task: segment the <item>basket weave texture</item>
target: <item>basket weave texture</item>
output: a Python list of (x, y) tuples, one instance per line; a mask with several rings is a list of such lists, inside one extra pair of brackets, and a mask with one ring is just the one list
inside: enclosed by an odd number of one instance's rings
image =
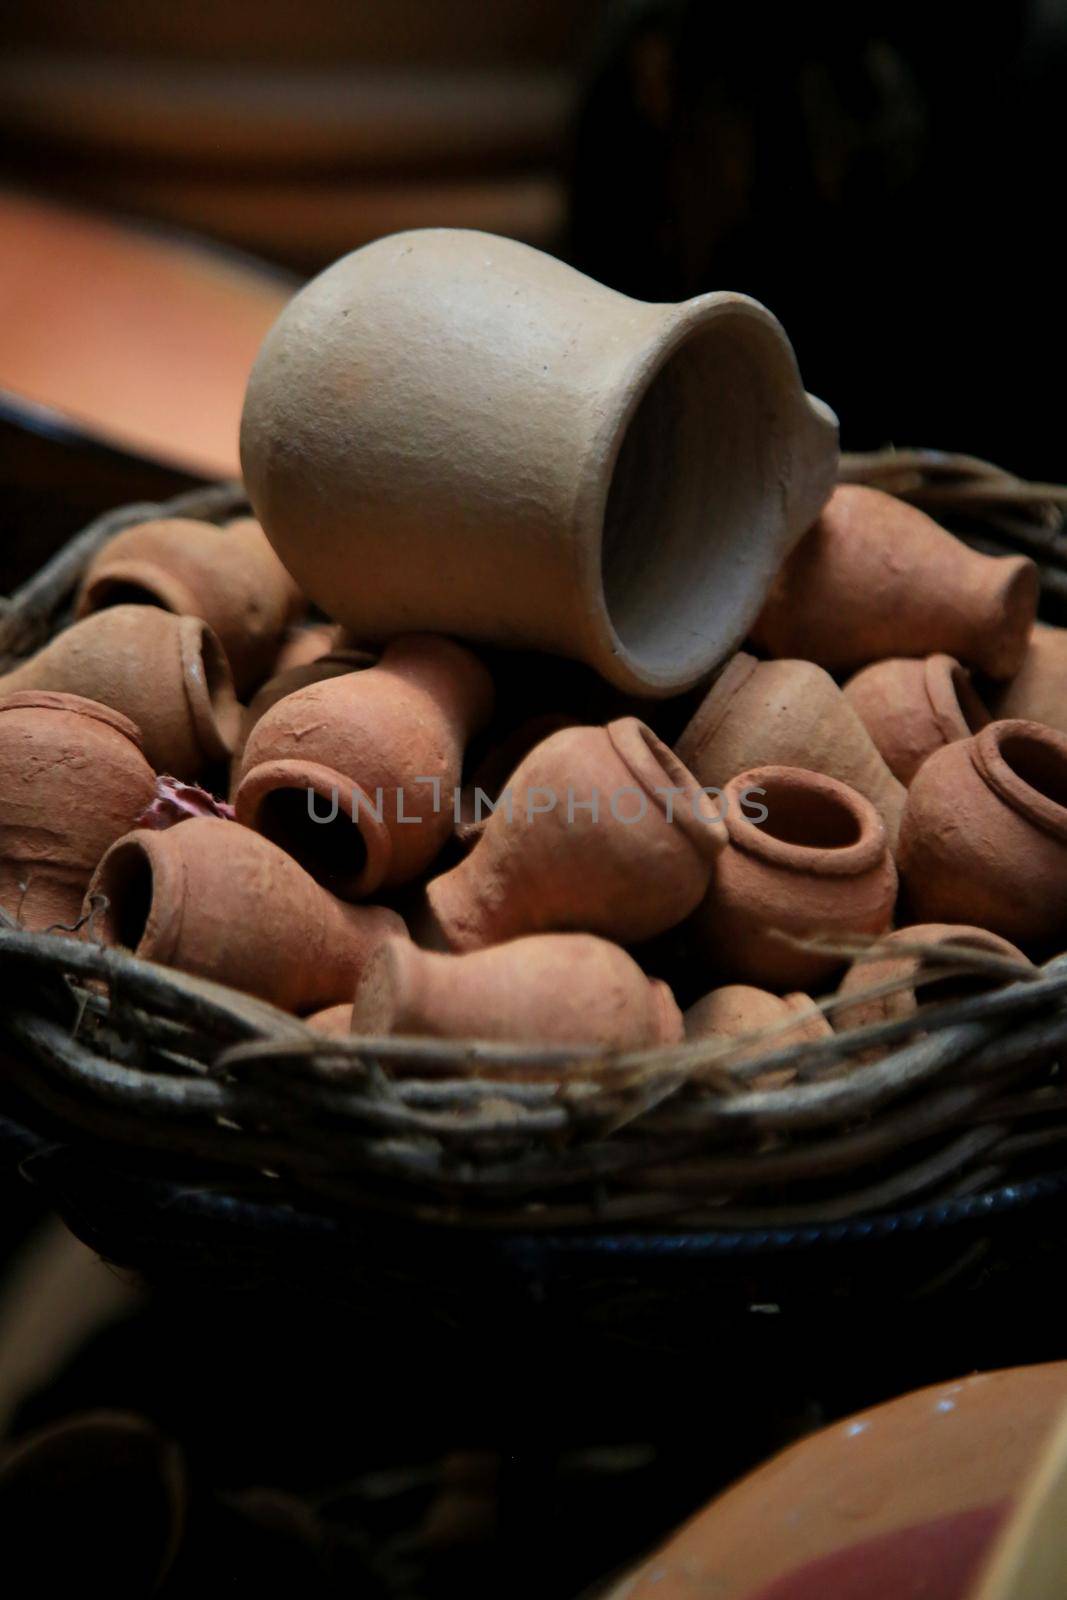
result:
[[(56, 1137), (97, 1148), (103, 1161), (252, 1195), (317, 1197), (334, 1209), (383, 1212), (455, 1228), (554, 1229), (617, 1226), (732, 1229), (835, 1221), (882, 1212), (912, 1201), (983, 1193), (1016, 1178), (1060, 1170), (1067, 1133), (1067, 1094), (1058, 1065), (1067, 1044), (1067, 955), (1040, 968), (945, 944), (926, 951), (929, 980), (974, 973), (999, 978), (1002, 988), (923, 1008), (919, 1015), (784, 1048), (773, 1030), (728, 1044), (712, 1040), (628, 1054), (464, 1041), (326, 1038), (285, 1013), (234, 991), (96, 945), (90, 937), (28, 932), (0, 919), (0, 1097), (8, 1091)], [(1033, 555), (1042, 575), (1043, 611), (1054, 621), (1067, 604), (1067, 488), (1024, 482), (981, 461), (929, 451), (903, 450), (842, 458), (842, 479), (881, 487), (924, 508), (981, 550)], [(239, 485), (221, 485), (167, 503), (127, 506), (93, 522), (0, 609), (0, 672), (34, 651), (65, 623), (80, 575), (99, 546), (120, 529), (151, 517), (183, 515), (224, 522), (246, 508)], [(879, 947), (835, 945), (843, 961)], [(872, 1063), (868, 1053), (876, 1043), (890, 1050)]]

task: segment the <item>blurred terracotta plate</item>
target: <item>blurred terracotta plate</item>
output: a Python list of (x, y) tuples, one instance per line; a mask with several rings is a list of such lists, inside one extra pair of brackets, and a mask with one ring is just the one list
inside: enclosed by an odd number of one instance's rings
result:
[(228, 477), (238, 474), (238, 426), (247, 376), (261, 339), (296, 286), (282, 274), (211, 248), (138, 229), (0, 190), (0, 390), (57, 414), (89, 437), (191, 474)]
[[(632, 1575), (610, 1590), (605, 1600), (819, 1600), (1046, 1600), (1067, 1592), (1067, 1549), (1062, 1522), (1067, 1444), (1056, 1425), (1067, 1409), (1067, 1361), (984, 1374), (916, 1391), (820, 1431), (777, 1456), (708, 1505)], [(1037, 1572), (1058, 1574), (1059, 1589), (1038, 1586)]]

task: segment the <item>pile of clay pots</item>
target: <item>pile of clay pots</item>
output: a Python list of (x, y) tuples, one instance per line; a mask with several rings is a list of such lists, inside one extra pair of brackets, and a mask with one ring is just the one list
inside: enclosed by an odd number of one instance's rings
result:
[[(1067, 929), (1067, 633), (1035, 623), (1036, 573), (1026, 558), (977, 555), (917, 510), (876, 490), (841, 485), (783, 566), (747, 642), (702, 690), (640, 706), (602, 685), (603, 723), (583, 720), (593, 674), (544, 667), (547, 695), (573, 680), (577, 703), (538, 702), (537, 658), (476, 649), (441, 635), (413, 632), (372, 650), (331, 622), (315, 620), (257, 522), (149, 521), (115, 536), (88, 566), (72, 623), (0, 684), (0, 905), (21, 926), (89, 937), (262, 997), (326, 1030), (635, 1047), (745, 1034), (795, 1018), (794, 1038), (819, 1038), (831, 1025), (810, 998), (840, 979), (842, 955), (812, 946), (811, 934), (961, 942), (1022, 960), (1056, 950)], [(836, 1027), (904, 1014), (924, 997), (909, 987), (834, 1012)], [(918, 957), (885, 955), (844, 972), (845, 993), (903, 976)], [(671, 750), (648, 724), (685, 723)], [(668, 981), (673, 950), (681, 973), (677, 997)]]
[[(240, 449), (253, 517), (221, 526), (180, 518), (127, 527), (94, 555), (76, 596), (75, 620), (0, 685), (0, 907), (23, 928), (76, 933), (258, 996), (332, 1031), (641, 1048), (772, 1031), (803, 1040), (827, 1035), (832, 1024), (811, 997), (841, 985), (857, 1000), (830, 1013), (837, 1028), (915, 1009), (915, 942), (972, 945), (1020, 964), (1067, 943), (1067, 632), (1035, 625), (1038, 573), (1028, 558), (979, 555), (904, 501), (837, 480), (837, 419), (804, 391), (786, 335), (768, 311), (743, 295), (715, 292), (677, 306), (632, 302), (524, 246), (474, 233), (429, 230), (381, 240), (335, 264), (294, 298), (264, 342), (246, 392)], [(846, 970), (848, 949), (889, 934), (882, 960)]]

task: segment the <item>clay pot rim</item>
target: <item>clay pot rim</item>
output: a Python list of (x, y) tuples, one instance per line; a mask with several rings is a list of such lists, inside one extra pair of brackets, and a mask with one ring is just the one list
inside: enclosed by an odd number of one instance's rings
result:
[(126, 557), (121, 554), (90, 571), (77, 601), (76, 616), (81, 618), (107, 608), (112, 604), (147, 604), (152, 602), (119, 599), (113, 602), (107, 597), (113, 592), (128, 587), (152, 595), (160, 608), (178, 615), (197, 615), (199, 606), (192, 589), (161, 566), (147, 558)]
[[(817, 872), (820, 876), (853, 877), (875, 868), (888, 854), (887, 834), (883, 820), (871, 802), (842, 781), (798, 767), (768, 766), (748, 770), (731, 779), (724, 787), (725, 823), (731, 845), (774, 866), (799, 873)], [(844, 846), (808, 846), (779, 839), (742, 813), (739, 798), (742, 789), (772, 786), (820, 794), (848, 810), (858, 825), (858, 838)]]
[(1006, 719), (990, 723), (970, 740), (972, 761), (985, 782), (1017, 814), (1041, 830), (1059, 839), (1067, 839), (1067, 809), (1028, 783), (1012, 768), (1002, 753), (1002, 746), (1010, 739), (1020, 738), (1043, 747), (1061, 763), (1067, 778), (1067, 737), (1040, 723), (1023, 719)]
[[(726, 840), (719, 808), (676, 754), (644, 723), (634, 716), (615, 720), (605, 726), (605, 731), (614, 751), (660, 812), (667, 817), (667, 805), (662, 790), (682, 789), (684, 801), (672, 807), (673, 825), (678, 826), (703, 857), (710, 860), (724, 847)], [(698, 821), (697, 812), (704, 820)]]
[(972, 737), (990, 722), (990, 715), (973, 686), (969, 673), (958, 660), (944, 653), (935, 653), (924, 659), (922, 670), (924, 687), (935, 722), (946, 743)]
[(992, 679), (1003, 680), (1013, 678), (1021, 668), (1028, 650), (1040, 595), (1040, 579), (1036, 565), (1030, 557), (1023, 555), (994, 557), (991, 566), (985, 570), (986, 582), (999, 595), (1005, 619), (1002, 628), (998, 631), (993, 659), (983, 663), (983, 671)]
[(699, 759), (705, 747), (717, 732), (734, 698), (744, 687), (761, 664), (758, 658), (745, 651), (738, 651), (730, 658), (714, 680), (701, 703), (679, 737), (675, 747), (676, 753), (683, 762), (691, 766)]
[[(171, 846), (171, 829), (162, 831), (138, 828), (123, 836), (111, 845), (100, 860), (87, 889), (83, 910), (89, 912), (91, 899), (97, 895), (107, 895), (108, 905), (98, 916), (107, 929), (107, 943), (130, 950), (140, 958), (171, 966), (176, 953), (181, 920), (180, 912), (183, 871), (180, 861)], [(119, 893), (108, 895), (105, 885), (110, 878), (114, 889), (116, 875), (121, 887), (121, 877), (131, 859), (147, 866), (151, 884), (151, 892), (143, 928), (135, 946), (121, 945), (115, 921), (120, 901)]]
[(19, 690), (0, 696), (0, 712), (16, 709), (54, 710), (83, 715), (98, 721), (125, 736), (143, 753), (143, 741), (140, 728), (128, 717), (102, 703), (74, 693), (46, 690)]
[[(263, 804), (269, 795), (285, 790), (312, 791), (324, 801), (330, 804), (336, 791), (339, 816), (344, 816), (359, 833), (366, 851), (365, 859), (359, 872), (345, 882), (345, 897), (360, 899), (373, 892), (385, 881), (391, 864), (393, 850), (391, 833), (385, 820), (387, 797), (383, 796), (382, 817), (378, 819), (374, 798), (358, 783), (324, 764), (293, 759), (277, 759), (255, 764), (241, 779), (233, 801), (238, 822), (262, 834), (259, 819)], [(322, 883), (290, 845), (279, 845), (308, 874)], [(353, 797), (358, 806), (358, 821), (354, 814)]]
[[(734, 648), (757, 613), (774, 574), (805, 529), (788, 530), (789, 512), (783, 504), (778, 545), (757, 548), (757, 560), (749, 566), (750, 612), (724, 649), (708, 649), (699, 635), (686, 653), (665, 658), (663, 652), (635, 651), (622, 639), (608, 597), (603, 563), (608, 504), (622, 448), (641, 405), (675, 356), (718, 326), (728, 335), (761, 340), (760, 379), (781, 384), (783, 418), (767, 437), (777, 450), (784, 476), (802, 451), (797, 434), (837, 429), (833, 412), (805, 392), (794, 350), (781, 323), (766, 307), (751, 297), (731, 291), (712, 291), (679, 303), (670, 322), (661, 321), (663, 307), (634, 301), (635, 309), (661, 314), (650, 322), (650, 333), (615, 387), (616, 403), (609, 408), (588, 449), (574, 511), (574, 528), (595, 527), (598, 537), (584, 541), (576, 532), (574, 544), (581, 580), (596, 600), (584, 616), (588, 655), (617, 688), (649, 697), (675, 696), (699, 684)], [(706, 582), (691, 563), (687, 582)], [(675, 593), (684, 585), (680, 578)]]
[(242, 709), (238, 701), (228, 657), (217, 636), (207, 623), (194, 616), (183, 615), (178, 618), (178, 639), (184, 691), (197, 739), (204, 757), (216, 761), (227, 760), (234, 754), (240, 735)]

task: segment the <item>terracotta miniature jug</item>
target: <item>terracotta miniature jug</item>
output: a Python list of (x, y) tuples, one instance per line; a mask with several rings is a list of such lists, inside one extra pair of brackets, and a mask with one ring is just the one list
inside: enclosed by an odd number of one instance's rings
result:
[(741, 651), (724, 667), (674, 747), (677, 754), (703, 785), (721, 789), (729, 779), (756, 766), (777, 765), (802, 767), (839, 779), (869, 798), (883, 818), (892, 847), (896, 841), (906, 796), (903, 787), (890, 772), (864, 726), (828, 673), (813, 663), (799, 660), (761, 661)]
[(524, 244), (475, 231), (428, 229), (381, 238), (335, 263), (294, 297), (264, 342), (250, 377), (240, 433), (244, 482), (267, 535), (308, 596), (366, 641), (417, 628), (577, 657), (625, 690), (667, 696), (694, 684), (737, 645), (758, 611), (776, 569), (831, 493), (837, 466), (836, 418), (804, 392), (791, 346), (774, 316), (746, 296), (713, 292), (681, 304), (645, 304), (620, 295)]
[(338, 648), (322, 653), (313, 660), (296, 665), (274, 674), (261, 685), (244, 709), (241, 719), (241, 735), (238, 754), (242, 753), (250, 731), (264, 714), (285, 697), (309, 685), (373, 666), (379, 657), (365, 651)]
[[(731, 984), (714, 989), (688, 1008), (684, 1014), (686, 1040), (711, 1038), (726, 1041), (769, 1032), (769, 1037), (757, 1039), (731, 1059), (742, 1060), (796, 1044), (816, 1042), (833, 1035), (833, 1028), (810, 996), (799, 992), (780, 996), (745, 984)], [(793, 1026), (784, 1026), (792, 1020)]]
[(810, 659), (833, 671), (850, 671), (882, 658), (942, 652), (997, 679), (1010, 678), (1021, 665), (1038, 603), (1038, 574), (1033, 561), (1021, 556), (994, 558), (976, 553), (918, 509), (882, 491), (854, 484), (838, 486), (816, 522), (781, 568), (751, 636), (769, 655)]
[(845, 684), (844, 695), (861, 720), (889, 769), (902, 784), (908, 786), (925, 760), (936, 749), (977, 732), (991, 719), (965, 668), (950, 656), (936, 653), (923, 659), (896, 658), (878, 662), (860, 671)]
[(122, 713), (138, 726), (147, 759), (155, 769), (186, 780), (198, 776), (209, 763), (228, 760), (235, 746), (241, 718), (227, 657), (212, 630), (197, 617), (176, 615), (147, 605), (117, 605), (79, 620), (56, 636), (41, 651), (0, 680), (0, 693), (26, 688), (78, 693)]
[(737, 776), (725, 785), (722, 804), (729, 844), (714, 863), (709, 889), (694, 917), (694, 929), (711, 963), (723, 974), (739, 981), (780, 990), (806, 988), (816, 984), (844, 965), (841, 955), (800, 948), (778, 936), (879, 934), (889, 930), (897, 891), (897, 877), (883, 822), (869, 800), (838, 780), (798, 768), (762, 767)]
[(981, 1578), (997, 1564), (999, 1537), (1028, 1505), (1067, 1405), (1067, 1362), (1055, 1362), (977, 1374), (910, 1393), (824, 1428), (773, 1457), (714, 1499), (632, 1572), (608, 1589), (602, 1600), (920, 1600), (1046, 1600), (1062, 1592), (1062, 1565), (1059, 1587), (986, 1590)]
[(275, 841), (301, 862), (315, 878), (346, 899), (361, 899), (379, 887), (409, 882), (430, 864), (452, 833), (464, 750), (470, 737), (488, 722), (492, 707), (492, 680), (478, 659), (462, 645), (434, 635), (406, 635), (389, 645), (376, 666), (315, 682), (277, 702), (252, 728), (242, 756), (234, 801), (238, 819)]
[(673, 753), (641, 721), (626, 717), (601, 728), (562, 729), (537, 746), (514, 772), (480, 838), (462, 863), (428, 884), (421, 942), (456, 951), (475, 950), (534, 932), (584, 931), (626, 944), (648, 939), (678, 923), (698, 904), (707, 887), (712, 861), (726, 840), (716, 807)]
[[(1025, 955), (1012, 944), (985, 929), (972, 926), (928, 923), (909, 925), (885, 936), (877, 955), (853, 962), (838, 987), (838, 998), (855, 996), (855, 1003), (835, 1008), (831, 1014), (835, 1032), (909, 1018), (924, 1006), (991, 989), (1012, 981), (1012, 973), (960, 973), (925, 962), (922, 956), (904, 947), (916, 944), (961, 946), (1017, 963), (1020, 976), (1032, 968)], [(874, 1060), (887, 1053), (888, 1046), (873, 1046), (867, 1051), (859, 1052), (851, 1059), (858, 1061)], [(886, 994), (872, 992), (891, 984), (901, 985)]]
[(535, 934), (486, 949), (458, 955), (427, 952), (406, 941), (387, 941), (363, 973), (352, 1006), (352, 1033), (369, 1035), (386, 1034), (536, 1043), (589, 1044), (615, 1050), (678, 1043), (683, 1037), (682, 1016), (667, 984), (647, 977), (633, 959), (617, 945), (584, 933)]
[(1062, 938), (1067, 931), (1067, 736), (1034, 721), (995, 721), (970, 738), (946, 746), (929, 757), (910, 786), (901, 835), (899, 864), (912, 915), (924, 921), (966, 922), (987, 929), (1028, 950)]
[(91, 935), (106, 945), (120, 946), (145, 959), (218, 981), (291, 1011), (306, 1013), (350, 999), (363, 966), (386, 936), (405, 937), (403, 919), (384, 907), (350, 907), (323, 890), (298, 864), (268, 840), (237, 823), (213, 818), (196, 818), (161, 832), (139, 829), (118, 840), (103, 857), (88, 887), (86, 909), (99, 897)]
[(176, 613), (199, 617), (211, 626), (226, 652), (239, 694), (268, 674), (288, 625), (303, 608), (304, 600), (255, 521), (243, 518), (223, 528), (199, 520), (176, 518), (146, 522), (125, 530), (108, 541), (89, 564), (77, 601), (78, 617), (121, 602), (149, 603)]
[(1036, 622), (1031, 634), (1020, 670), (1011, 681), (994, 691), (990, 698), (990, 708), (997, 719), (1020, 719), (1036, 721), (1067, 735), (1067, 629)]
[(73, 927), (81, 914), (83, 898), (94, 868), (109, 846), (129, 830), (154, 797), (155, 775), (144, 756), (137, 727), (118, 712), (78, 695), (24, 690), (0, 698), (0, 909), (17, 924), (31, 931)]

